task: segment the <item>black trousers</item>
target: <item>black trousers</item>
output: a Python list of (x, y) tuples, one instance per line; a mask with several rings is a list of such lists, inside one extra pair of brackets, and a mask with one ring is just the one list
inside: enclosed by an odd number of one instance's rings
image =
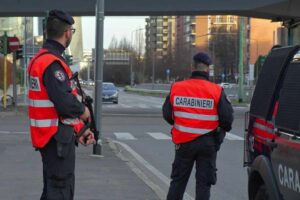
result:
[(167, 200), (182, 200), (186, 187), (188, 181), (195, 162), (196, 164), (196, 200), (209, 200), (210, 196), (210, 189), (212, 184), (213, 186), (216, 182), (216, 157), (217, 153), (216, 148), (216, 143), (215, 139), (213, 135), (208, 134), (208, 135), (201, 136), (194, 140), (189, 142), (178, 145), (175, 145), (175, 158), (172, 166), (171, 181), (167, 197)]
[(73, 133), (73, 128), (69, 127), (65, 125), (60, 125), (58, 131), (54, 137), (52, 137), (48, 144), (44, 148), (40, 149), (43, 165), (43, 181), (44, 185), (42, 194), (40, 200), (73, 200), (74, 196), (75, 179), (74, 175), (75, 167), (75, 137)]

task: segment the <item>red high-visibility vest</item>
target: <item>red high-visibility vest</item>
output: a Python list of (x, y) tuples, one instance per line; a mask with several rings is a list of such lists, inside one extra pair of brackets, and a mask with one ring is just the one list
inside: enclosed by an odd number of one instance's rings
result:
[(170, 94), (170, 99), (173, 110), (174, 120), (174, 124), (172, 130), (172, 134), (173, 142), (176, 144), (184, 143), (195, 139), (200, 136), (210, 132), (216, 129), (219, 125), (218, 117), (218, 113), (217, 109), (222, 90), (220, 86), (207, 80), (197, 79), (189, 79), (189, 80), (173, 83)]
[[(31, 133), (32, 145), (37, 148), (41, 148), (45, 146), (49, 141), (53, 135), (57, 132), (58, 128), (58, 124), (59, 120), (63, 123), (73, 126), (75, 131), (78, 132), (83, 127), (83, 123), (78, 119), (60, 119), (52, 101), (50, 100), (45, 86), (43, 82), (43, 75), (48, 66), (55, 61), (59, 61), (61, 65), (64, 69), (68, 76), (68, 78), (71, 78), (72, 72), (66, 63), (60, 58), (49, 52), (45, 49), (41, 49), (33, 58), (26, 69), (29, 74), (29, 85), (28, 98), (29, 100), (28, 111), (30, 122), (30, 129)], [(72, 92), (77, 97), (77, 92), (72, 81), (70, 81)]]

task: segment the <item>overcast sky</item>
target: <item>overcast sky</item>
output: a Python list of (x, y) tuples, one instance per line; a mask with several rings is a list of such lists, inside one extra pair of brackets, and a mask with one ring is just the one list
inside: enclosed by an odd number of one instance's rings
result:
[[(145, 28), (145, 18), (147, 17), (105, 17), (104, 32), (104, 48), (108, 47), (113, 36), (114, 36), (119, 40), (123, 37), (127, 37), (128, 40), (131, 41), (131, 34), (136, 30), (141, 28)], [(82, 17), (83, 42), (83, 48), (86, 49), (90, 49), (95, 47), (95, 17)]]

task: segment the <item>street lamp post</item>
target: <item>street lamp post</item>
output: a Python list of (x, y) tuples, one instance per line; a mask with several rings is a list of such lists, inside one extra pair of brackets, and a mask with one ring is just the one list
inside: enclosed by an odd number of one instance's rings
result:
[(138, 31), (144, 30), (144, 28), (138, 28), (140, 29), (136, 29), (131, 32), (131, 40), (132, 48), (130, 56), (130, 85), (133, 86), (134, 82), (133, 67), (134, 51), (133, 39), (133, 35), (134, 31), (136, 33)]

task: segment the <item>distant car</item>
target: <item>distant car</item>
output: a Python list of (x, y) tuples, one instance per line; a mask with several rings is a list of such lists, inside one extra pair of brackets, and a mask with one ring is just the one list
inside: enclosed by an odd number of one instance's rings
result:
[(113, 83), (109, 82), (103, 82), (102, 91), (102, 98), (103, 102), (111, 102), (115, 104), (118, 104), (118, 90)]
[(229, 83), (223, 82), (219, 84), (222, 88), (232, 88), (232, 85)]

